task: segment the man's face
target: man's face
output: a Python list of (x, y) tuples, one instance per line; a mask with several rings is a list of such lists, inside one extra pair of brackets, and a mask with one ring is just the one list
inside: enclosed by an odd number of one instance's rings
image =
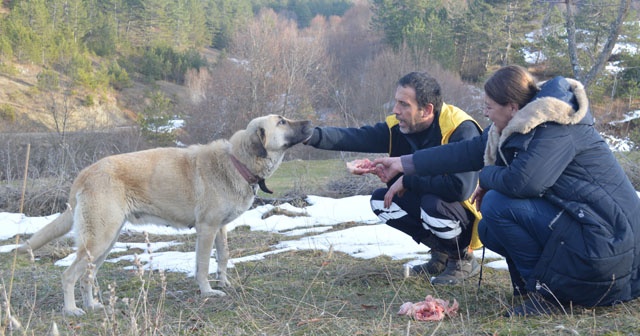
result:
[(399, 121), (399, 128), (402, 133), (407, 134), (419, 132), (429, 127), (433, 119), (433, 105), (429, 104), (423, 108), (419, 108), (416, 99), (415, 88), (398, 86), (395, 95), (395, 104), (393, 110), (393, 112)]

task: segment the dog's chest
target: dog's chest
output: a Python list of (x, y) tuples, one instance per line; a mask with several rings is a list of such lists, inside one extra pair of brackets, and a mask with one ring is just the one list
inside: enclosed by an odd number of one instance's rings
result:
[(222, 224), (227, 224), (237, 218), (244, 213), (250, 208), (253, 203), (254, 197), (249, 197), (251, 198), (246, 199), (241, 202), (235, 203), (235, 205), (233, 206), (226, 207), (227, 211), (226, 212), (222, 211), (218, 213), (221, 216), (225, 216), (221, 220)]

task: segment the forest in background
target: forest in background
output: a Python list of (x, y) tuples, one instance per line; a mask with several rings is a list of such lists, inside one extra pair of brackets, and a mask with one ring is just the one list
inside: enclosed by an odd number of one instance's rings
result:
[[(33, 149), (37, 161), (31, 168), (32, 177), (62, 174), (68, 178), (84, 166), (105, 155), (156, 146), (201, 143), (228, 136), (256, 116), (271, 113), (313, 120), (316, 124), (354, 126), (380, 121), (389, 113), (396, 80), (409, 71), (426, 70), (441, 82), (446, 101), (466, 110), (484, 124), (481, 83), (497, 68), (507, 63), (526, 66), (542, 80), (558, 74), (580, 79), (587, 87), (600, 130), (640, 141), (638, 125), (610, 126), (609, 121), (622, 119), (624, 113), (639, 109), (640, 77), (640, 56), (635, 50), (640, 36), (637, 11), (640, 2), (628, 0), (539, 1), (499, 0), (407, 0), (103, 0), (4, 0), (0, 9), (0, 76), (20, 82), (23, 68), (35, 69), (35, 82), (25, 91), (0, 102), (0, 131), (15, 133), (46, 132), (46, 147)], [(97, 137), (90, 121), (79, 124), (78, 120), (98, 120), (100, 111), (112, 108), (126, 115), (126, 122), (107, 126), (131, 126), (126, 137), (120, 127), (117, 134)], [(24, 141), (6, 139), (2, 159), (5, 168), (0, 174), (2, 180), (22, 174)], [(174, 118), (185, 120), (180, 132), (165, 132)], [(614, 72), (604, 70), (607, 64), (615, 64), (622, 70)], [(33, 117), (38, 111), (49, 116), (46, 122)], [(124, 95), (141, 86), (137, 96)], [(613, 44), (631, 47), (614, 50)]]

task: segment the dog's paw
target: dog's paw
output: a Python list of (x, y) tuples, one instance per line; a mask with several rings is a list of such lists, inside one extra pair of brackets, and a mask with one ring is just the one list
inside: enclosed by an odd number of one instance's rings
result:
[(63, 310), (63, 314), (67, 316), (75, 316), (77, 317), (85, 315), (85, 311), (77, 307), (74, 307), (70, 308), (66, 308)]
[(85, 309), (94, 311), (97, 310), (101, 310), (105, 308), (103, 304), (96, 300), (93, 300), (90, 305), (85, 305)]
[(228, 295), (224, 292), (219, 290), (210, 289), (212, 290), (206, 291), (202, 291), (201, 294), (204, 297), (222, 297)]
[(231, 287), (231, 282), (226, 279), (221, 279), (219, 280), (218, 281), (218, 286), (223, 287)]

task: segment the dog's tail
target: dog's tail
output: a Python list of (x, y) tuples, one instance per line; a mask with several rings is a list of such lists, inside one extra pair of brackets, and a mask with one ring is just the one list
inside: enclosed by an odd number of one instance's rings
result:
[(24, 254), (30, 250), (36, 250), (51, 241), (62, 236), (70, 231), (73, 225), (73, 212), (70, 206), (68, 205), (66, 210), (54, 220), (38, 231), (29, 239), (18, 247), (17, 251)]

